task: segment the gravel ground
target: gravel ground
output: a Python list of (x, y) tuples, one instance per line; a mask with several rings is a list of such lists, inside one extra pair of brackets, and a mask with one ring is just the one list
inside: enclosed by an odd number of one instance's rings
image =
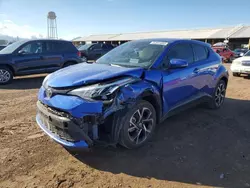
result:
[[(129, 188), (138, 187), (169, 187), (173, 188), (198, 187), (230, 187), (235, 188), (250, 187), (250, 149), (249, 145), (250, 131), (250, 79), (246, 77), (235, 78), (231, 75), (229, 82), (226, 101), (220, 110), (212, 111), (201, 107), (192, 109), (168, 119), (158, 127), (154, 139), (143, 148), (136, 150), (126, 150), (122, 148), (116, 148), (97, 149), (87, 152), (73, 153), (68, 151), (48, 138), (36, 125), (35, 121), (37, 93), (45, 75), (16, 78), (12, 84), (0, 87), (0, 187), (92, 187), (125, 187)], [(229, 64), (226, 65), (229, 70)]]

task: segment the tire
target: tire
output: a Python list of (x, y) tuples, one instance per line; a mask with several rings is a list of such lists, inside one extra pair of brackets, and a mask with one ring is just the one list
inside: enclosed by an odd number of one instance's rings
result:
[(214, 91), (212, 99), (209, 102), (208, 107), (211, 109), (219, 109), (223, 104), (225, 99), (226, 91), (226, 85), (225, 81), (221, 80), (220, 80), (216, 86)]
[(13, 79), (13, 73), (9, 68), (4, 66), (0, 66), (0, 85), (3, 85), (11, 83)]
[(228, 62), (232, 63), (234, 59), (233, 55), (232, 57), (231, 55), (230, 58), (229, 57)]
[(83, 61), (84, 62), (88, 63), (86, 62), (88, 61), (86, 56), (83, 55), (81, 58)]
[(77, 64), (73, 62), (66, 62), (63, 66), (63, 68)]
[(152, 136), (154, 132), (156, 125), (156, 113), (154, 108), (149, 102), (142, 100), (141, 100), (132, 107), (125, 115), (120, 122), (122, 127), (121, 128), (119, 140), (119, 144), (125, 147), (125, 148), (132, 149), (138, 148), (146, 144), (147, 142)]
[(238, 77), (240, 77), (240, 74), (238, 73), (233, 73), (233, 76)]

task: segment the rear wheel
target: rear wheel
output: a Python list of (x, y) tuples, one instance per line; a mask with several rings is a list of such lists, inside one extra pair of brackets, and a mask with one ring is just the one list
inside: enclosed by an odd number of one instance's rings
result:
[(13, 79), (13, 74), (11, 70), (7, 67), (1, 67), (0, 65), (0, 84), (2, 85), (11, 83)]
[(86, 56), (82, 56), (81, 58), (83, 62), (87, 62), (87, 57)]
[(238, 73), (233, 73), (233, 76), (238, 77), (241, 75)]
[(209, 108), (213, 109), (217, 109), (221, 107), (223, 104), (225, 99), (226, 91), (226, 85), (225, 81), (221, 80), (220, 80), (216, 87), (212, 98), (210, 102), (209, 103)]
[(130, 110), (129, 110), (120, 123), (122, 123), (122, 126), (120, 134), (119, 143), (123, 146), (129, 149), (132, 149), (140, 147), (144, 145), (152, 136), (154, 132), (156, 125), (156, 113), (154, 107), (148, 102), (143, 100), (139, 102)]

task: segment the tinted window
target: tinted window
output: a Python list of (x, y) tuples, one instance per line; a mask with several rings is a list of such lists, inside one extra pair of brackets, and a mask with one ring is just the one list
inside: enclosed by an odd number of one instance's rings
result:
[(90, 48), (93, 50), (98, 50), (102, 49), (102, 45), (98, 43), (99, 44), (95, 44)]
[(68, 42), (62, 42), (54, 41), (56, 42), (52, 41), (48, 41), (47, 43), (46, 41), (46, 48), (45, 48), (47, 52), (59, 52), (70, 51), (74, 50), (75, 47), (73, 46), (74, 45)]
[(193, 46), (192, 44), (195, 56), (195, 61), (198, 61), (207, 59), (208, 55), (208, 49), (205, 47), (201, 45), (193, 44)]
[(26, 54), (33, 54), (42, 53), (42, 42), (32, 42), (30, 43), (29, 43), (23, 46), (21, 50), (22, 51)]
[(106, 44), (103, 44), (102, 47), (102, 49), (108, 49)]
[(169, 63), (171, 59), (181, 59), (185, 60), (189, 63), (192, 63), (194, 61), (193, 52), (193, 51), (190, 44), (186, 44), (182, 43), (184, 44), (178, 44), (172, 47), (169, 51), (167, 55), (164, 60), (163, 66), (166, 67), (168, 67)]
[(106, 44), (106, 45), (108, 49), (112, 49), (114, 47), (110, 44)]

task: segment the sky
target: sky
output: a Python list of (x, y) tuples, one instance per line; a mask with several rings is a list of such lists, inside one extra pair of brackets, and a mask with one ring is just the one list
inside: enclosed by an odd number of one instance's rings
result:
[(57, 16), (58, 37), (70, 40), (76, 37), (80, 36), (84, 37), (93, 34), (108, 34), (149, 31), (181, 29), (202, 28), (206, 28), (226, 26), (232, 26), (241, 24), (250, 25), (249, 12), (250, 0), (242, 0), (238, 1), (234, 0), (41, 0), (0, 0), (0, 34), (10, 35), (15, 37), (28, 38), (32, 36), (41, 37), (46, 37), (47, 33), (47, 12), (54, 11)]

